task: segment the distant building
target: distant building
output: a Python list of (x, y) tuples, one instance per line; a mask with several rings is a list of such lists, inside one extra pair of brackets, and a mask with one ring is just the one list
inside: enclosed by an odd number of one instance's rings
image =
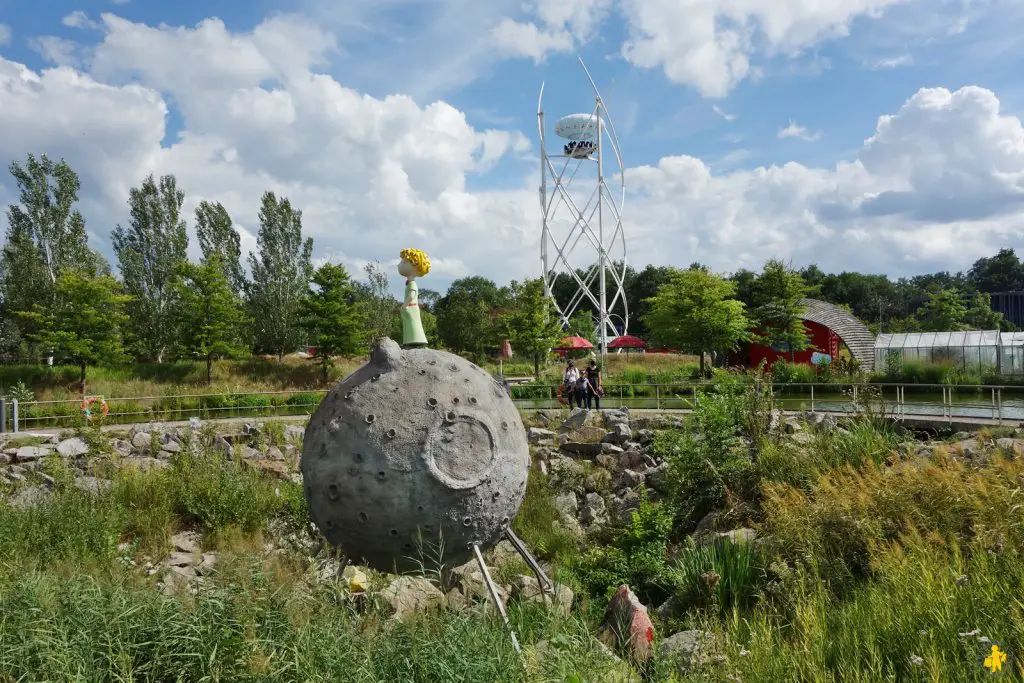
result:
[(991, 310), (1001, 313), (1005, 319), (1018, 328), (1024, 327), (1024, 291), (1009, 291), (1009, 292), (990, 293), (991, 305)]
[(868, 328), (851, 313), (830, 303), (814, 299), (805, 299), (800, 302), (804, 309), (800, 316), (809, 337), (809, 345), (806, 349), (790, 353), (789, 348), (775, 348), (759, 344), (750, 344), (742, 358), (737, 359), (749, 367), (757, 367), (763, 359), (769, 366), (779, 359), (797, 363), (810, 364), (815, 356), (827, 355), (832, 360), (839, 356), (841, 347), (846, 347), (854, 359), (859, 362), (862, 369), (869, 371), (874, 368), (874, 337)]

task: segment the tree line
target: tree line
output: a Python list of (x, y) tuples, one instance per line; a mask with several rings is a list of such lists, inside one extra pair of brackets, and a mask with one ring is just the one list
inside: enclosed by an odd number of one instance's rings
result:
[[(333, 356), (364, 353), (379, 337), (400, 335), (399, 303), (389, 292), (388, 277), (376, 262), (365, 267), (365, 281), (355, 281), (341, 264), (312, 265), (313, 239), (302, 234), (302, 212), (287, 199), (268, 191), (262, 196), (256, 250), (248, 255), (248, 269), (242, 266), (241, 237), (225, 205), (201, 200), (192, 218), (201, 255), (198, 262), (189, 261), (187, 219), (182, 208), (186, 197), (173, 175), (149, 176), (129, 191), (127, 221), (112, 228), (111, 237), (119, 278), (103, 257), (89, 246), (85, 221), (77, 206), (81, 180), (67, 162), (29, 154), (24, 162), (11, 162), (9, 169), (19, 191), (18, 202), (8, 207), (6, 239), (0, 259), (0, 361), (73, 363), (79, 366), (83, 394), (88, 366), (100, 363), (153, 362), (182, 359), (203, 359), (210, 381), (214, 359), (266, 354), (280, 358), (306, 345), (314, 346), (326, 380)], [(541, 280), (510, 283), (499, 322), (504, 334), (537, 362), (559, 336)], [(438, 294), (423, 290), (423, 322), (429, 336), (436, 336), (439, 327), (430, 306)]]
[[(400, 335), (399, 303), (389, 292), (388, 277), (376, 262), (366, 266), (363, 281), (354, 280), (341, 264), (312, 265), (313, 241), (302, 232), (302, 212), (287, 199), (266, 191), (261, 200), (256, 250), (242, 263), (240, 237), (226, 206), (202, 200), (191, 217), (201, 255), (198, 262), (189, 262), (187, 218), (182, 211), (185, 195), (173, 175), (147, 177), (129, 191), (127, 219), (110, 232), (119, 276), (89, 244), (84, 218), (76, 207), (81, 180), (67, 162), (31, 155), (8, 166), (19, 192), (18, 202), (8, 207), (6, 240), (0, 260), (0, 360), (7, 362), (59, 362), (79, 365), (84, 388), (86, 368), (94, 363), (204, 359), (209, 379), (214, 358), (267, 354), (280, 358), (307, 344), (315, 347), (326, 378), (332, 356), (365, 352), (379, 337)], [(813, 265), (796, 271), (777, 259), (768, 261), (760, 273), (742, 269), (730, 274), (715, 274), (697, 262), (684, 269), (654, 266), (624, 268), (630, 332), (655, 344), (691, 352), (726, 351), (754, 340), (798, 350), (807, 344), (799, 317), (799, 299), (810, 295), (845, 307), (874, 328), (895, 331), (1009, 328), (1000, 314), (990, 311), (988, 293), (1024, 289), (1024, 266), (1011, 249), (978, 261), (966, 274), (945, 272), (899, 279), (849, 272), (828, 275)], [(505, 339), (539, 371), (539, 363), (563, 334), (574, 334), (595, 341), (595, 312), (585, 299), (566, 327), (559, 326), (540, 278), (501, 286), (479, 275), (455, 280), (445, 293), (421, 288), (420, 303), (425, 332), (432, 343), (479, 360), (497, 353)], [(564, 311), (576, 291), (576, 282), (564, 274), (552, 280), (552, 294)], [(577, 274), (597, 287), (593, 269)]]

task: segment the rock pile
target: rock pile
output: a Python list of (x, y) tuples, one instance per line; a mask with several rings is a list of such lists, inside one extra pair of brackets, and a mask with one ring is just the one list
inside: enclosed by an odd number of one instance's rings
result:
[[(80, 436), (54, 436), (43, 439), (30, 439), (36, 443), (0, 447), (0, 499), (7, 488), (11, 490), (10, 502), (23, 505), (42, 498), (55, 483), (42, 466), (48, 458), (59, 457), (75, 478), (75, 486), (87, 492), (97, 493), (110, 486), (110, 479), (117, 470), (126, 469), (145, 471), (167, 467), (174, 456), (183, 453), (198, 453), (204, 446), (200, 433), (188, 427), (174, 427), (153, 423), (135, 425), (125, 433), (104, 433), (101, 437), (86, 439)], [(227, 457), (239, 456), (246, 465), (269, 473), (273, 476), (300, 481), (296, 466), (303, 430), (295, 425), (285, 426), (283, 432), (286, 443), (280, 446), (269, 446), (261, 424), (246, 424), (241, 433), (217, 435), (212, 446)]]

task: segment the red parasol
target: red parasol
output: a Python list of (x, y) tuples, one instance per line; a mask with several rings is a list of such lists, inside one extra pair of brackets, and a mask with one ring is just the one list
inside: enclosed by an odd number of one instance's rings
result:
[(610, 349), (620, 348), (637, 349), (646, 348), (647, 344), (641, 339), (637, 337), (629, 335), (623, 335), (625, 336), (620, 336), (611, 341), (608, 345)]
[(574, 336), (569, 336), (561, 340), (559, 344), (554, 350), (562, 351), (565, 350), (588, 349), (593, 349), (594, 347), (592, 343), (582, 337)]

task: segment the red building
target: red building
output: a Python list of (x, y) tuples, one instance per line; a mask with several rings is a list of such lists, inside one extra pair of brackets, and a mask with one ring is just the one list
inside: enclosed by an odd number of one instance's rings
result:
[(828, 354), (832, 359), (837, 358), (840, 352), (841, 340), (837, 333), (831, 329), (819, 323), (805, 320), (804, 327), (807, 332), (809, 345), (806, 349), (790, 353), (788, 349), (751, 344), (748, 349), (747, 356), (750, 367), (757, 367), (763, 359), (769, 367), (778, 359), (804, 364), (811, 364), (812, 354), (817, 353)]
[(809, 347), (792, 353), (787, 349), (770, 347), (758, 344), (750, 344), (745, 353), (736, 355), (729, 359), (731, 363), (757, 367), (763, 359), (770, 367), (778, 359), (810, 365), (814, 354), (826, 354), (832, 359), (838, 358), (842, 348), (846, 348), (852, 357), (860, 363), (862, 370), (872, 370), (874, 362), (874, 337), (868, 328), (848, 311), (823, 301), (805, 298), (801, 303), (803, 310), (801, 317), (808, 335)]

